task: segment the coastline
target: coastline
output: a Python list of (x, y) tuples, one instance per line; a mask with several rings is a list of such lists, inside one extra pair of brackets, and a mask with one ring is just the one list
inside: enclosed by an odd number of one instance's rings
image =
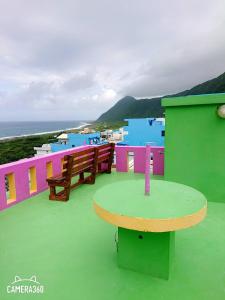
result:
[(0, 138), (0, 142), (16, 140), (16, 139), (28, 137), (34, 136), (38, 136), (50, 134), (56, 134), (61, 132), (65, 132), (73, 130), (78, 130), (87, 126), (93, 125), (90, 123), (86, 123), (76, 127), (72, 128), (68, 128), (59, 130), (50, 131), (46, 132), (42, 132), (30, 134), (26, 134), (14, 136), (2, 137)]
[(121, 126), (125, 126), (127, 122), (113, 122), (115, 123), (110, 122), (98, 123), (94, 121), (85, 122), (84, 120), (84, 124), (80, 123), (80, 125), (73, 128), (69, 128), (56, 131), (51, 131), (51, 133), (43, 132), (33, 134), (24, 136), (24, 135), (16, 137), (11, 137), (5, 138), (0, 140), (0, 165), (20, 160), (26, 158), (33, 157), (35, 153), (34, 147), (40, 147), (45, 144), (53, 143), (57, 141), (56, 136), (63, 132), (73, 132), (77, 133), (79, 131), (84, 127), (87, 127), (96, 131), (104, 131), (107, 129), (111, 130), (120, 128)]

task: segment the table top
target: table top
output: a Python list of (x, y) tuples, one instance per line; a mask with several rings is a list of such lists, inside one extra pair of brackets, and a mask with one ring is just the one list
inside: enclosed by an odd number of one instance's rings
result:
[(97, 214), (106, 221), (119, 227), (140, 231), (159, 232), (173, 231), (186, 228), (195, 225), (203, 220), (206, 214), (207, 208), (207, 201), (204, 195), (195, 189), (185, 185), (162, 180), (151, 180), (150, 185), (150, 196), (144, 195), (144, 180), (135, 180), (122, 181), (103, 186), (94, 194), (94, 207)]

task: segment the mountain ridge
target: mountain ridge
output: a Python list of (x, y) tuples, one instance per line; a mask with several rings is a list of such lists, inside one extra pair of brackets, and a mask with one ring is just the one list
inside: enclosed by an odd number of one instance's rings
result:
[(225, 72), (220, 75), (212, 79), (197, 85), (191, 88), (175, 94), (152, 98), (137, 99), (131, 96), (126, 96), (121, 99), (107, 111), (100, 116), (97, 120), (97, 122), (114, 121), (119, 121), (123, 120), (127, 118), (134, 118), (157, 117), (163, 117), (164, 113), (164, 109), (161, 105), (161, 99), (167, 97), (173, 97), (193, 95), (207, 94), (216, 93), (221, 93), (225, 92)]

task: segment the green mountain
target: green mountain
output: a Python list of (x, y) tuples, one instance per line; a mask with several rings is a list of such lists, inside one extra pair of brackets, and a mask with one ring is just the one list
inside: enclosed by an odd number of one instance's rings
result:
[[(111, 108), (106, 112), (101, 115), (97, 120), (97, 122), (110, 122), (119, 121), (123, 120), (127, 118), (132, 118), (155, 117), (162, 117), (164, 112), (164, 111), (161, 105), (161, 97), (149, 99), (141, 99), (137, 100), (133, 97), (127, 96), (120, 100)], [(163, 97), (194, 95), (216, 93), (221, 93), (225, 92), (225, 72), (219, 76), (211, 80), (207, 81), (192, 88), (176, 94), (163, 96)]]
[(106, 112), (100, 116), (100, 117), (97, 121), (101, 122), (106, 121), (117, 121), (122, 120), (126, 118), (133, 118), (148, 117), (152, 115), (156, 116), (154, 117), (159, 117), (163, 115), (163, 110), (161, 106), (160, 99), (162, 98), (157, 98), (149, 100), (150, 99), (145, 99), (137, 100), (133, 97), (129, 96), (126, 96), (120, 100), (111, 108)]

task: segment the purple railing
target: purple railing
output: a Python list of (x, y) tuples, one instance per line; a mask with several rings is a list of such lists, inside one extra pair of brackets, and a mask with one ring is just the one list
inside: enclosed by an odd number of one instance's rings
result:
[[(47, 189), (48, 187), (46, 182), (46, 178), (56, 175), (61, 173), (63, 160), (64, 156), (70, 154), (93, 147), (94, 146), (82, 146), (38, 157), (20, 160), (9, 164), (0, 165), (0, 210), (7, 208), (33, 196)], [(133, 147), (131, 146), (115, 146), (116, 164), (116, 172), (128, 172), (129, 168), (128, 161), (128, 156), (131, 151), (133, 153), (134, 161), (134, 173), (145, 173), (145, 155), (146, 147), (142, 146)], [(151, 147), (151, 151), (153, 155), (153, 174), (163, 175), (164, 171), (164, 147)]]

